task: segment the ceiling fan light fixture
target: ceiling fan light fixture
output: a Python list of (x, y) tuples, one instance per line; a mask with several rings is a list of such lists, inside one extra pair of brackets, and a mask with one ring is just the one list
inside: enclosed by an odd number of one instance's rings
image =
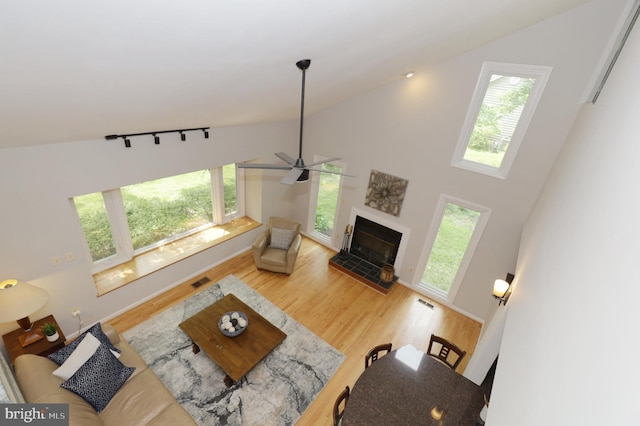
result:
[(310, 174), (308, 169), (304, 169), (301, 175), (297, 178), (296, 182), (305, 182), (309, 180), (309, 174)]

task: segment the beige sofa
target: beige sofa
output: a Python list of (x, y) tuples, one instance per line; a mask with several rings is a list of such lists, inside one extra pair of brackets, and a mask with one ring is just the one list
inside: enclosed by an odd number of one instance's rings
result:
[(116, 330), (110, 324), (102, 324), (102, 328), (115, 347), (121, 350), (120, 361), (126, 366), (135, 367), (135, 371), (114, 396), (104, 410), (98, 413), (83, 398), (60, 386), (63, 380), (51, 374), (58, 368), (57, 364), (46, 357), (34, 355), (22, 355), (15, 359), (15, 374), (21, 391), (27, 403), (69, 403), (70, 426), (99, 425), (135, 426), (146, 425), (164, 425), (171, 426), (196, 424), (191, 417), (176, 400), (138, 354), (126, 341), (122, 340)]

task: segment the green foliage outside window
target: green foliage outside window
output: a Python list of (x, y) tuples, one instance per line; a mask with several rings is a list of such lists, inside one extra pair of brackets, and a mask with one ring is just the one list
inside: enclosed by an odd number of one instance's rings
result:
[(448, 203), (445, 210), (436, 239), (433, 246), (421, 281), (442, 291), (448, 293), (455, 278), (480, 216), (479, 212), (450, 203)]
[[(479, 112), (468, 146), (469, 151), (492, 152), (503, 152), (508, 146), (515, 128), (504, 124), (510, 116), (519, 110), (521, 112), (531, 92), (535, 79), (531, 78), (519, 78), (517, 84), (507, 88), (501, 87), (496, 88), (492, 91), (491, 84), (487, 91)], [(516, 124), (519, 117), (519, 112), (518, 117), (512, 118)]]
[[(212, 188), (209, 169), (132, 185), (121, 188), (121, 192), (134, 250), (140, 249), (166, 239), (170, 239), (212, 222), (213, 209), (211, 195)], [(102, 193), (97, 193), (74, 197), (74, 201), (93, 262), (105, 259), (117, 253)], [(223, 167), (225, 213), (237, 211), (235, 164)]]
[[(334, 226), (334, 221), (337, 208), (340, 180), (340, 175), (329, 173), (321, 173), (315, 219), (314, 230), (321, 233), (331, 238)], [(323, 168), (333, 171), (341, 171), (340, 167), (329, 164), (323, 164)]]

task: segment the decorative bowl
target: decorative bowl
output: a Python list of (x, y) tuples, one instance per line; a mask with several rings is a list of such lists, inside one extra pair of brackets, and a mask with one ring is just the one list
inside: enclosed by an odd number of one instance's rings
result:
[(238, 336), (244, 332), (248, 326), (248, 319), (245, 313), (240, 311), (231, 311), (226, 313), (218, 320), (218, 326), (220, 330), (225, 336), (232, 337)]

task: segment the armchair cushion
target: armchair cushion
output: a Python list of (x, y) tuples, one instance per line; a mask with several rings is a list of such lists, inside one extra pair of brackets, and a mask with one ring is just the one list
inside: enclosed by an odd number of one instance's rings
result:
[(271, 247), (284, 250), (288, 250), (293, 240), (294, 234), (293, 230), (284, 229), (273, 227), (271, 230), (270, 248)]

